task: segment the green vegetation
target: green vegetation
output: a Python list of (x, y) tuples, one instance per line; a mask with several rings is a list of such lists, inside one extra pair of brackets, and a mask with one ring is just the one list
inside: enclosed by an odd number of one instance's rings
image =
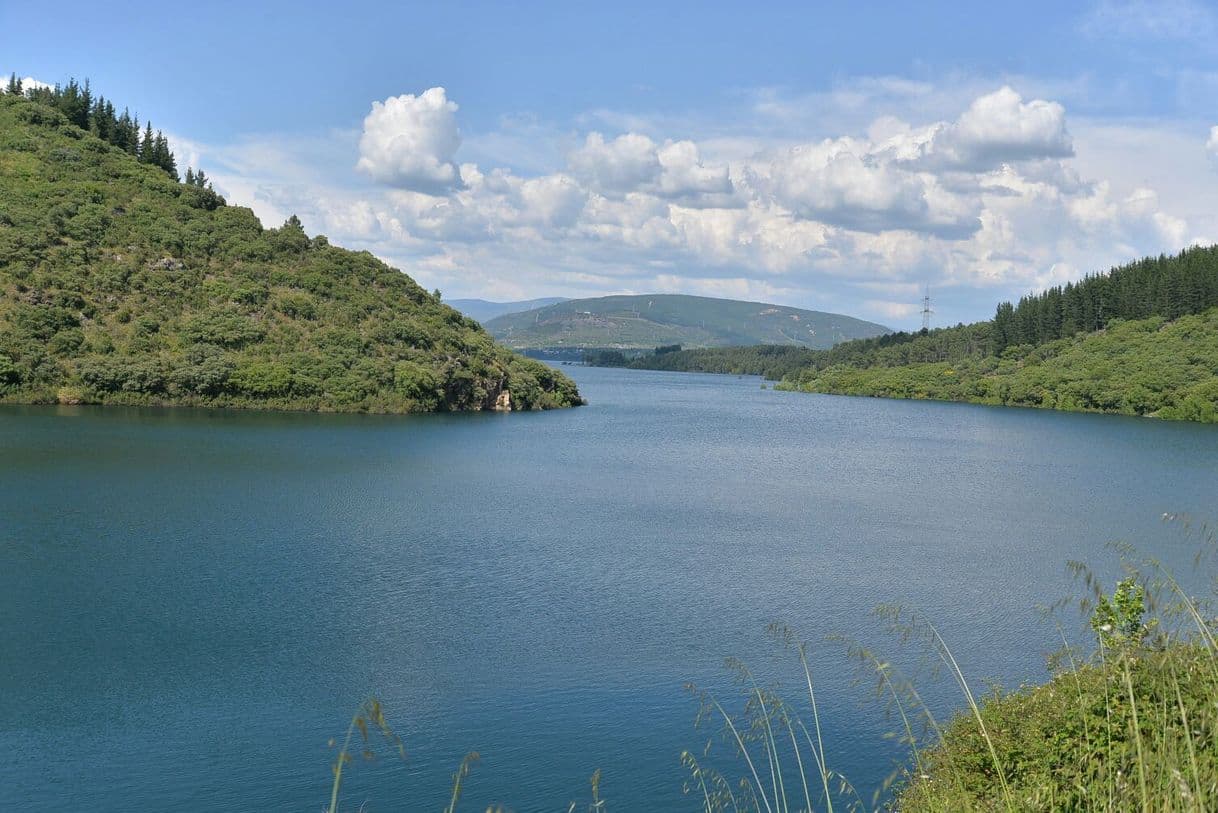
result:
[(185, 405), (310, 410), (396, 412), (563, 407), (582, 403), (574, 384), (559, 371), (501, 348), (480, 326), (369, 254), (332, 247), (323, 236), (309, 237), (294, 216), (279, 229), (265, 229), (249, 209), (227, 206), (201, 173), (188, 168), (185, 184), (179, 183), (168, 148), (157, 158), (163, 138), (150, 133), (133, 141), (125, 113), (110, 132), (113, 107), (73, 81), (66, 89), (0, 95), (0, 402)]
[(1218, 716), (1215, 712), (1214, 653), (1203, 646), (1179, 645), (1135, 655), (1118, 653), (1104, 663), (1084, 665), (1055, 677), (1047, 684), (1008, 694), (995, 693), (981, 703), (980, 712), (1009, 787), (1010, 805), (1004, 796), (979, 725), (972, 719), (958, 718), (946, 729), (943, 743), (922, 755), (924, 772), (901, 794), (902, 811), (1023, 810), (1120, 810), (1199, 811), (1214, 809), (1218, 766)]
[[(94, 97), (87, 79), (82, 85), (72, 78), (66, 86), (42, 87), (23, 89), (21, 80), (13, 73), (10, 78), (6, 90), (7, 95), (27, 98), (59, 111), (73, 124), (131, 155), (137, 157), (140, 162), (160, 167), (175, 180), (179, 180), (175, 157), (169, 148), (167, 139), (160, 130), (153, 134), (151, 122), (147, 122), (142, 136), (138, 114), (133, 116), (126, 108), (120, 116), (112, 102), (99, 95)], [(201, 174), (196, 178), (188, 169), (187, 184), (206, 187), (206, 178)]]
[[(1095, 594), (1082, 605), (1091, 609), (1090, 623), (1098, 645), (1093, 657), (1079, 663), (1068, 648), (1056, 660), (1061, 665), (1047, 684), (1006, 693), (996, 690), (973, 709), (973, 714), (954, 718), (931, 748), (918, 753), (916, 770), (908, 773), (897, 805), (907, 811), (1005, 810), (1122, 810), (1201, 811), (1218, 807), (1218, 652), (1212, 615), (1153, 560), (1127, 566), (1130, 575), (1117, 584), (1111, 598), (1099, 590), (1097, 580), (1086, 574)], [(1163, 600), (1158, 617), (1146, 620), (1148, 592)], [(1214, 537), (1208, 530), (1199, 563), (1214, 553)], [(1179, 622), (1169, 633), (1161, 632), (1159, 622)]]
[(584, 363), (593, 366), (617, 366), (630, 368), (682, 372), (697, 372), (742, 375), (760, 375), (772, 380), (779, 380), (802, 369), (815, 361), (820, 351), (789, 345), (754, 345), (743, 347), (727, 347), (692, 349), (657, 348), (651, 353), (644, 353), (629, 357), (619, 351), (584, 352)]
[(999, 356), (966, 356), (956, 361), (865, 367), (839, 365), (817, 370), (813, 366), (788, 376), (780, 386), (801, 391), (903, 398), (920, 398), (1136, 415), (1205, 422), (1218, 422), (1218, 309), (1168, 322), (1162, 316), (1127, 322), (1115, 321), (1104, 330), (1036, 346), (1022, 345), (1009, 347)]
[(586, 348), (628, 350), (649, 349), (662, 345), (705, 347), (766, 343), (826, 348), (842, 341), (888, 333), (884, 326), (841, 315), (761, 303), (691, 296), (654, 294), (638, 296), (613, 296), (567, 301), (528, 311), (500, 316), (485, 324), (492, 334), (512, 347), (523, 349), (554, 348)]
[[(905, 677), (892, 660), (847, 642), (848, 653), (859, 666), (860, 682), (869, 684), (891, 713), (899, 741), (910, 749), (907, 762), (892, 778), (892, 797), (865, 802), (832, 766), (834, 744), (822, 741), (808, 649), (784, 626), (771, 629), (797, 656), (798, 701), (790, 702), (762, 687), (743, 664), (729, 661), (743, 693), (743, 710), (733, 714), (716, 698), (702, 691), (700, 720), (713, 720), (729, 750), (715, 763), (710, 744), (700, 756), (682, 755), (693, 780), (686, 785), (702, 798), (705, 813), (733, 810), (772, 811), (886, 808), (911, 812), (1082, 810), (1203, 811), (1218, 808), (1218, 645), (1211, 605), (1192, 597), (1155, 559), (1136, 559), (1124, 546), (1126, 575), (1109, 596), (1092, 573), (1076, 562), (1070, 566), (1090, 590), (1080, 603), (1096, 648), (1088, 657), (1068, 645), (1050, 658), (1050, 681), (1008, 693), (996, 687), (984, 696), (975, 693), (954, 654), (933, 624), (897, 607), (881, 607), (876, 614), (899, 639), (930, 655), (931, 674), (940, 670), (960, 691), (963, 709), (945, 723), (938, 722), (917, 689), (918, 679)], [(1213, 531), (1203, 526), (1198, 566), (1211, 563), (1218, 549)]]

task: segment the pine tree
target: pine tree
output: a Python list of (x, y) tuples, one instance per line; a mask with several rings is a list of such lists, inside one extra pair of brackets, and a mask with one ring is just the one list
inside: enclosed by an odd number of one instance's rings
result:
[(139, 160), (143, 163), (153, 163), (156, 151), (156, 143), (150, 120), (146, 124), (143, 137), (139, 143), (138, 152)]
[(115, 143), (116, 131), (116, 123), (113, 117), (113, 107), (100, 95), (94, 105), (90, 117), (90, 129), (100, 138), (110, 143)]
[(999, 355), (1008, 346), (1015, 343), (1013, 335), (1013, 306), (1008, 302), (999, 304), (993, 321), (993, 328), (991, 336), (991, 352), (995, 355)]
[(168, 142), (162, 132), (158, 130), (156, 136), (153, 163), (164, 170), (177, 182), (178, 176), (175, 157), (169, 147)]
[(24, 93), (22, 80), (21, 80), (14, 71), (10, 77), (6, 92), (10, 95), (22, 96)]
[(90, 120), (90, 116), (93, 106), (93, 96), (90, 85), (90, 81), (86, 78), (83, 87), (79, 88), (77, 104), (75, 111), (76, 116), (75, 123), (83, 129), (89, 129)]

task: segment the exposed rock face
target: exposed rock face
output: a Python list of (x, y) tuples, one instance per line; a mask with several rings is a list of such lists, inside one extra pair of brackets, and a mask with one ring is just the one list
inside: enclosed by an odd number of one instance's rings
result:
[(493, 408), (495, 411), (508, 412), (512, 410), (512, 406), (510, 393), (506, 388), (499, 393)]
[(172, 257), (166, 257), (149, 263), (148, 267), (153, 270), (177, 271), (184, 268), (184, 263), (177, 259)]

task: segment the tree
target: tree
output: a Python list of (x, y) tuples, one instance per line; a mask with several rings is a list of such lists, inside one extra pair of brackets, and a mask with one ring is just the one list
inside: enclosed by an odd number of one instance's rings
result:
[(152, 163), (156, 148), (156, 144), (155, 137), (152, 130), (151, 121), (147, 122), (143, 137), (139, 143), (138, 154), (139, 158), (142, 163)]
[(1003, 302), (998, 307), (993, 321), (994, 327), (991, 334), (992, 342), (991, 354), (999, 356), (1007, 346), (1015, 343), (1013, 333), (1013, 320), (1014, 307), (1008, 302)]
[(14, 71), (10, 77), (6, 92), (10, 95), (22, 96), (24, 93), (22, 80), (21, 80)]
[(169, 148), (167, 140), (161, 131), (158, 130), (154, 144), (154, 154), (152, 163), (166, 171), (175, 181), (178, 180), (178, 176), (175, 157)]

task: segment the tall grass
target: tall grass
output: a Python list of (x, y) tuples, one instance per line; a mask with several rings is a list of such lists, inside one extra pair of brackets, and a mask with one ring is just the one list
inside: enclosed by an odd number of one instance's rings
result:
[[(1141, 557), (1129, 546), (1117, 546), (1126, 576), (1111, 591), (1085, 565), (1069, 563), (1086, 594), (1075, 602), (1094, 634), (1094, 648), (1086, 654), (1070, 645), (1058, 615), (1063, 603), (1049, 606), (1063, 647), (1051, 658), (1049, 682), (1008, 692), (994, 687), (983, 693), (974, 688), (951, 647), (933, 623), (899, 606), (881, 606), (875, 617), (904, 644), (914, 643), (957, 688), (962, 709), (946, 722), (938, 721), (912, 679), (869, 649), (837, 636), (828, 641), (840, 646), (898, 725), (896, 737), (908, 758), (867, 801), (834, 766), (833, 744), (825, 742), (814, 674), (814, 650), (788, 627), (773, 624), (768, 631), (791, 657), (799, 688), (788, 698), (761, 684), (743, 661), (726, 661), (741, 695), (733, 702), (691, 684), (686, 687), (697, 700), (695, 727), (713, 731), (701, 752), (685, 751), (679, 756), (688, 776), (682, 788), (702, 813), (837, 813), (883, 809), (921, 812), (1063, 810), (1218, 811), (1218, 645), (1211, 603), (1191, 595), (1159, 560)], [(354, 717), (337, 760), (329, 813), (337, 813), (339, 787), (355, 731), (367, 742), (369, 723), (400, 747), (376, 701), (368, 701)], [(1199, 548), (1194, 568), (1209, 574), (1218, 549), (1213, 529), (1168, 516)], [(455, 813), (476, 754), (470, 754), (454, 774), (451, 801), (444, 813)], [(599, 771), (592, 776), (590, 813), (604, 812)]]

